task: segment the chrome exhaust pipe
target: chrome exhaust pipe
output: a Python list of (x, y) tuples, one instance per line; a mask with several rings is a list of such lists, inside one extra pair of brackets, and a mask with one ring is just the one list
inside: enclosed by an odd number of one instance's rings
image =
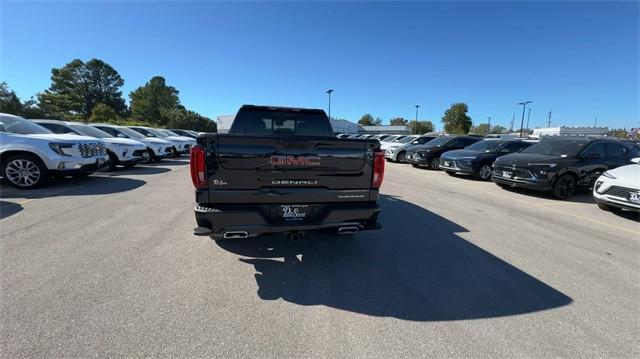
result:
[(343, 227), (339, 227), (338, 230), (338, 234), (346, 234), (344, 235), (350, 234), (354, 234), (358, 232), (359, 231), (359, 227), (357, 226), (347, 226)]
[(248, 238), (249, 235), (248, 232), (244, 231), (229, 231), (231, 232), (226, 232), (223, 234), (223, 238), (226, 239), (243, 239)]

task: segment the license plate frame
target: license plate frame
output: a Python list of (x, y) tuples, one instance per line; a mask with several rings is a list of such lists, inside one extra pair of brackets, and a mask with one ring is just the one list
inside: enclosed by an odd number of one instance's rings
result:
[(310, 216), (311, 212), (311, 206), (307, 204), (284, 204), (278, 206), (278, 212), (279, 218), (286, 222), (303, 222)]
[(509, 171), (502, 171), (502, 176), (506, 178), (513, 178), (513, 172)]
[(630, 203), (639, 204), (640, 204), (640, 192), (631, 192), (628, 197), (627, 199)]

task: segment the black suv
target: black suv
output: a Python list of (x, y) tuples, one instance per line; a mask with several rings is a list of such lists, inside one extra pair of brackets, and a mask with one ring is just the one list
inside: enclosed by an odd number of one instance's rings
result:
[(561, 138), (545, 139), (519, 153), (510, 154), (498, 158), (494, 163), (493, 179), (495, 183), (501, 186), (519, 187), (542, 191), (551, 192), (556, 198), (565, 199), (574, 194), (577, 188), (590, 188), (598, 177), (607, 170), (631, 163), (631, 158), (638, 157), (640, 148), (636, 145), (612, 139)]
[(406, 161), (416, 167), (425, 165), (432, 169), (436, 170), (439, 169), (441, 154), (447, 151), (461, 149), (481, 140), (479, 137), (463, 136), (441, 136), (432, 140), (421, 146), (415, 146), (407, 150), (406, 157)]
[(490, 180), (492, 173), (492, 163), (499, 157), (508, 154), (522, 151), (536, 142), (517, 139), (504, 140), (506, 139), (485, 139), (460, 150), (448, 151), (441, 155), (440, 160), (440, 168), (451, 175), (457, 173), (470, 174), (475, 178), (481, 180)]

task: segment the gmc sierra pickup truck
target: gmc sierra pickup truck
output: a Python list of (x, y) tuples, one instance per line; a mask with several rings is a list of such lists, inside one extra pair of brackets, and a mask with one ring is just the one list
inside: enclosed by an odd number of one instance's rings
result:
[(196, 194), (195, 216), (198, 227), (194, 229), (194, 234), (211, 236), (216, 239), (246, 238), (268, 233), (283, 233), (295, 240), (309, 230), (330, 230), (342, 234), (353, 234), (361, 230), (379, 229), (378, 216), (380, 209), (377, 202), (384, 173), (385, 158), (377, 140), (347, 139), (336, 138), (324, 110), (243, 105), (238, 112), (228, 134), (200, 133), (190, 155), (190, 171)]

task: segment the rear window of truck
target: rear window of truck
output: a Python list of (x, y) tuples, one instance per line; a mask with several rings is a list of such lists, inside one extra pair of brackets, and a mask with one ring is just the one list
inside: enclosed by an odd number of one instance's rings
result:
[(240, 134), (262, 136), (286, 136), (290, 135), (309, 136), (320, 136), (333, 137), (334, 133), (327, 117), (324, 113), (320, 112), (266, 110), (240, 110), (236, 116), (229, 132), (233, 134)]

